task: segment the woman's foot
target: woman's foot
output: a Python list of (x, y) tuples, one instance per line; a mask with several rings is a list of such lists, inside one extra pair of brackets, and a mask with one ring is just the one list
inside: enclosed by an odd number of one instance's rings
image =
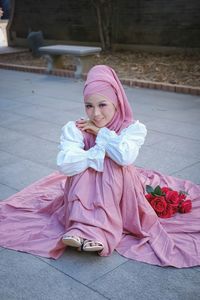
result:
[(62, 241), (65, 245), (78, 248), (79, 251), (92, 252), (99, 252), (103, 250), (104, 249), (104, 245), (100, 242), (91, 240), (84, 239), (78, 236), (70, 236), (66, 234), (64, 234), (62, 238)]
[(89, 240), (85, 239), (83, 242), (82, 247), (81, 245), (81, 250), (87, 252), (98, 252), (103, 250), (104, 249), (104, 245), (101, 242)]
[(62, 238), (62, 241), (65, 245), (78, 248), (81, 247), (82, 247), (84, 240), (81, 238), (77, 236), (69, 236), (66, 234), (64, 234)]

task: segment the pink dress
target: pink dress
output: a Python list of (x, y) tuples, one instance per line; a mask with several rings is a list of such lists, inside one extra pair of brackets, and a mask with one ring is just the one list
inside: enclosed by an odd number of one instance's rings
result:
[[(91, 170), (65, 180), (67, 177), (56, 172), (42, 179), (0, 203), (0, 246), (56, 259), (61, 256), (65, 248), (61, 241), (61, 237), (66, 231), (73, 234), (77, 234), (86, 238), (99, 240), (103, 242), (105, 247), (101, 255), (110, 255), (114, 249), (124, 256), (132, 259), (162, 266), (173, 266), (179, 268), (200, 265), (200, 187), (190, 182), (167, 176), (162, 175), (156, 172), (136, 168), (132, 166), (120, 167), (113, 161), (109, 174)], [(178, 214), (168, 219), (159, 219), (144, 197), (144, 189), (146, 184), (172, 186), (176, 189), (188, 190), (192, 201), (193, 208), (191, 212), (186, 214)], [(122, 191), (121, 187), (127, 175), (133, 184), (126, 186)], [(97, 194), (93, 195), (88, 186), (93, 184), (97, 185)], [(82, 179), (84, 183), (85, 189), (79, 189)], [(105, 164), (105, 169), (108, 163), (107, 158)], [(115, 184), (114, 195), (112, 188)], [(95, 199), (89, 202), (88, 199)]]
[[(86, 134), (84, 140), (84, 148), (80, 142), (80, 154), (90, 153), (95, 161), (96, 146), (103, 156), (96, 168), (88, 158), (90, 164), (86, 166), (81, 160), (78, 165), (80, 169), (78, 174), (67, 176), (56, 172), (42, 179), (0, 203), (0, 246), (56, 259), (61, 256), (66, 247), (61, 243), (62, 234), (67, 233), (102, 242), (104, 246), (101, 256), (111, 255), (114, 250), (128, 258), (161, 266), (173, 266), (178, 268), (195, 266), (200, 265), (200, 186), (193, 184), (192, 182), (164, 175), (154, 171), (137, 168), (131, 163), (127, 165), (120, 165), (114, 152), (110, 154), (113, 159), (102, 154), (104, 152), (109, 151), (108, 144), (99, 144), (91, 134)], [(133, 123), (132, 113), (123, 89), (114, 71), (106, 66), (96, 66), (89, 72), (85, 87), (85, 94), (96, 93), (102, 93), (110, 88), (114, 89), (117, 96), (117, 112), (110, 124), (108, 124), (108, 129), (119, 135)], [(168, 186), (178, 191), (183, 190), (187, 191), (192, 201), (192, 212), (185, 214), (177, 214), (168, 219), (159, 219), (145, 197), (145, 185), (158, 186)], [(134, 143), (130, 134), (130, 141), (126, 137), (117, 149), (123, 146), (127, 149)], [(73, 168), (73, 142), (70, 147), (72, 153), (69, 160)], [(113, 144), (119, 138), (113, 135)], [(64, 155), (68, 152), (63, 151)]]

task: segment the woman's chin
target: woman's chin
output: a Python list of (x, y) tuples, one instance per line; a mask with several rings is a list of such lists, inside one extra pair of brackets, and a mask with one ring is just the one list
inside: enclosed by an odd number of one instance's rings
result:
[(98, 121), (100, 122), (96, 121), (93, 121), (93, 123), (94, 123), (96, 127), (101, 128), (106, 126), (106, 123), (103, 121)]

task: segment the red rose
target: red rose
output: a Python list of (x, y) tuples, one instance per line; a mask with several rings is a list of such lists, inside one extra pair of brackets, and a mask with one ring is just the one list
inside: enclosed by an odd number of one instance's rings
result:
[(168, 187), (163, 187), (162, 186), (161, 191), (166, 194), (169, 190), (170, 191), (172, 190)]
[(165, 200), (164, 196), (157, 196), (153, 198), (150, 202), (151, 206), (152, 206), (156, 213), (160, 213), (164, 211), (166, 209), (167, 205), (166, 201)]
[(179, 199), (179, 195), (177, 191), (171, 191), (173, 190), (167, 192), (165, 198), (166, 196), (166, 200), (170, 205), (174, 207), (178, 207), (180, 201)]
[(182, 193), (179, 193), (179, 201), (182, 201), (186, 199), (186, 194)]
[(165, 186), (161, 188), (159, 185), (154, 188), (148, 185), (146, 187), (147, 195), (145, 195), (146, 198), (158, 216), (158, 217), (163, 218), (169, 218), (173, 216), (176, 212), (185, 213), (190, 212), (192, 208), (192, 203), (190, 199), (186, 199), (186, 193), (183, 191), (175, 191), (170, 188), (166, 186)]
[(182, 213), (186, 213), (190, 212), (192, 207), (192, 203), (190, 199), (186, 199), (188, 200), (181, 202), (179, 209), (179, 212)]
[(145, 196), (148, 201), (151, 202), (151, 200), (155, 197), (151, 194), (146, 194)]
[(172, 216), (174, 213), (173, 209), (171, 205), (167, 205), (166, 209), (161, 213), (160, 212), (159, 217), (164, 218), (168, 218), (172, 217)]

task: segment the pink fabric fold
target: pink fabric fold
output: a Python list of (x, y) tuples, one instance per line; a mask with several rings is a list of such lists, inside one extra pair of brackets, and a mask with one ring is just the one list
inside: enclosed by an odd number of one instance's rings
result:
[[(61, 238), (64, 233), (102, 242), (105, 246), (100, 255), (105, 256), (111, 255), (114, 250), (128, 258), (161, 266), (173, 266), (179, 268), (200, 265), (200, 187), (189, 181), (167, 176), (155, 171), (137, 168), (132, 165), (123, 167), (118, 165), (106, 156), (104, 164), (104, 172), (98, 172), (90, 168), (79, 174), (69, 178), (56, 172), (42, 179), (0, 203), (0, 246), (16, 250), (28, 252), (33, 254), (57, 259), (66, 248), (61, 242)], [(159, 219), (145, 197), (145, 188), (147, 184), (154, 186), (168, 186), (178, 191), (183, 190), (187, 191), (192, 201), (192, 212), (185, 214), (177, 214), (169, 219)], [(87, 94), (90, 94), (90, 83), (100, 81), (112, 84), (112, 88), (116, 91), (119, 109), (117, 117), (107, 127), (118, 132), (133, 122), (132, 113), (122, 86), (113, 70), (105, 66), (96, 66), (90, 71), (86, 82)], [(85, 134), (86, 149), (90, 148), (95, 141), (93, 135)]]

